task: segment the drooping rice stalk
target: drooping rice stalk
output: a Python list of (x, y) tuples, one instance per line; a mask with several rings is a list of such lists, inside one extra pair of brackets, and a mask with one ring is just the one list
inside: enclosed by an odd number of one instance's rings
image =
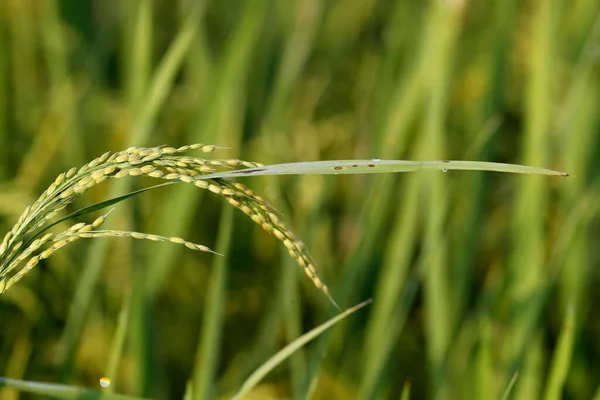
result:
[[(109, 179), (130, 176), (145, 176), (169, 181), (173, 183), (181, 182), (193, 184), (227, 199), (228, 203), (242, 211), (265, 230), (271, 233), (284, 244), (292, 258), (299, 264), (315, 286), (319, 289), (335, 304), (327, 288), (318, 276), (315, 265), (303, 243), (294, 236), (277, 215), (276, 210), (257, 194), (243, 185), (224, 178), (209, 178), (208, 174), (235, 168), (260, 168), (262, 164), (233, 159), (211, 160), (180, 155), (188, 150), (200, 150), (205, 153), (211, 153), (217, 148), (212, 145), (194, 144), (177, 148), (167, 147), (140, 148), (132, 147), (114, 154), (107, 153), (78, 169), (74, 168), (60, 175), (36, 201), (24, 211), (11, 231), (6, 234), (0, 246), (0, 293), (4, 292), (16, 283), (42, 260), (47, 258), (66, 245), (82, 238), (123, 237), (154, 241), (168, 241), (184, 245), (192, 250), (212, 252), (208, 247), (178, 238), (129, 231), (97, 230), (105, 221), (105, 215), (98, 218), (90, 224), (79, 223), (60, 233), (46, 232), (57, 223), (53, 219), (77, 197), (85, 193), (92, 187)], [(119, 201), (108, 200), (84, 212), (88, 213)]]
[(56, 221), (50, 222), (77, 197), (85, 193), (92, 187), (109, 179), (131, 176), (144, 176), (165, 180), (169, 183), (189, 183), (225, 198), (227, 202), (247, 215), (256, 223), (283, 243), (290, 255), (300, 266), (312, 282), (337, 307), (328, 290), (318, 275), (314, 263), (305, 246), (285, 225), (278, 216), (276, 210), (261, 197), (241, 183), (234, 182), (229, 179), (240, 176), (293, 174), (333, 174), (402, 172), (421, 170), (483, 170), (518, 173), (569, 176), (567, 173), (540, 168), (496, 163), (460, 161), (446, 161), (358, 160), (347, 160), (308, 162), (267, 166), (262, 164), (234, 159), (222, 159), (210, 160), (180, 155), (191, 150), (200, 150), (205, 153), (212, 153), (217, 147), (213, 145), (193, 144), (180, 147), (131, 147), (123, 151), (112, 154), (108, 152), (90, 162), (79, 169), (73, 168), (59, 175), (38, 200), (26, 208), (10, 232), (6, 234), (0, 246), (0, 294), (10, 288), (42, 260), (47, 258), (63, 247), (81, 238), (122, 237), (154, 241), (168, 241), (184, 245), (192, 250), (212, 252), (208, 247), (190, 242), (183, 239), (129, 231), (95, 230), (105, 222), (105, 216), (98, 217), (92, 224), (79, 223), (60, 233), (45, 232), (50, 228), (67, 219), (102, 209), (153, 187), (112, 199), (87, 207)]

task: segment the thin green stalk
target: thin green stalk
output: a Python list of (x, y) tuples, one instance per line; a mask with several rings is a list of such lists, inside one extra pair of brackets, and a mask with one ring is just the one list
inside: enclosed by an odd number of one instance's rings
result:
[[(565, 215), (569, 215), (569, 211), (580, 206), (582, 198), (584, 198), (588, 183), (594, 172), (589, 166), (594, 164), (593, 144), (596, 137), (597, 127), (600, 122), (600, 117), (594, 104), (599, 101), (598, 78), (593, 66), (594, 62), (590, 52), (594, 42), (600, 32), (600, 13), (589, 26), (577, 26), (574, 31), (583, 33), (586, 41), (573, 69), (568, 91), (558, 124), (561, 135), (560, 139), (562, 143), (561, 163), (570, 168), (578, 177), (577, 181), (561, 189), (561, 205)], [(558, 279), (558, 289), (562, 307), (570, 313), (572, 309), (578, 311), (569, 327), (569, 332), (565, 332), (565, 325), (561, 334), (565, 341), (576, 342), (585, 329), (586, 324), (581, 316), (589, 312), (591, 305), (585, 299), (589, 297), (590, 289), (588, 282), (593, 279), (593, 264), (590, 258), (592, 242), (590, 236), (591, 219), (587, 219), (582, 224), (577, 226), (572, 243), (566, 252), (565, 263)], [(563, 344), (560, 340), (555, 351), (553, 368), (546, 387), (546, 398), (557, 398), (568, 393), (563, 387), (570, 374), (568, 367), (575, 369), (585, 369), (587, 365), (577, 365), (578, 360), (584, 359), (585, 351), (573, 349), (567, 350), (575, 353), (568, 356), (560, 354), (561, 346), (573, 346), (573, 343)], [(556, 365), (559, 357), (563, 357), (563, 366)]]
[(23, 134), (32, 135), (32, 126), (28, 111), (34, 106), (37, 95), (41, 77), (41, 64), (38, 59), (36, 49), (38, 42), (35, 30), (38, 21), (34, 12), (34, 1), (8, 0), (2, 4), (11, 11), (10, 18), (6, 18), (7, 37), (11, 44), (7, 59), (10, 63), (11, 71), (10, 77), (11, 81), (19, 83), (19, 90), (12, 90), (11, 102), (15, 127)]
[[(160, 107), (164, 102), (173, 84), (176, 75), (183, 61), (184, 57), (193, 37), (197, 23), (197, 15), (192, 12), (172, 43), (153, 76), (139, 116), (135, 123), (128, 143), (132, 145), (146, 142), (149, 136)], [(61, 340), (62, 346), (61, 358), (63, 362), (62, 379), (69, 375), (72, 368), (74, 354), (94, 291), (99, 274), (104, 262), (107, 249), (107, 244), (105, 240), (98, 240), (93, 243), (89, 251), (85, 266), (79, 279), (65, 329)], [(126, 180), (121, 180), (112, 185), (109, 196), (114, 197), (126, 193), (131, 184)]]
[[(289, 20), (292, 25), (285, 30), (285, 40), (283, 52), (279, 60), (273, 89), (269, 94), (268, 105), (262, 127), (262, 140), (277, 144), (280, 131), (290, 131), (294, 129), (293, 120), (286, 112), (293, 104), (295, 94), (303, 89), (303, 73), (314, 49), (321, 24), (322, 14), (324, 5), (322, 0), (310, 0), (308, 1), (296, 1), (291, 9), (287, 6), (280, 8), (280, 18)], [(298, 291), (298, 274), (296, 269), (292, 268), (285, 254), (281, 258), (283, 281), (281, 288), (282, 306), (280, 310), (285, 337), (290, 341), (301, 335), (302, 318), (300, 297)], [(299, 349), (289, 361), (291, 394), (292, 399), (303, 399), (310, 390), (306, 376), (306, 355), (303, 349)], [(313, 208), (297, 215), (295, 221), (303, 221), (297, 229), (306, 233), (303, 240), (311, 244), (316, 221)], [(281, 199), (285, 198), (285, 193), (278, 179), (270, 178), (267, 182), (268, 187), (273, 187)], [(306, 109), (307, 116), (298, 118), (309, 122), (316, 105), (314, 101)], [(276, 32), (271, 35), (271, 40), (277, 40)], [(280, 157), (276, 152), (272, 152), (273, 156)], [(284, 210), (280, 210), (285, 214), (289, 214)]]
[(58, 129), (65, 132), (62, 135), (68, 145), (61, 146), (60, 150), (64, 157), (64, 166), (68, 168), (72, 165), (83, 165), (86, 159), (82, 137), (78, 129), (79, 113), (77, 106), (76, 89), (68, 65), (68, 59), (69, 55), (64, 26), (59, 14), (59, 3), (54, 0), (49, 0), (43, 4), (40, 14), (42, 32), (41, 36), (46, 63), (48, 67), (49, 83), (50, 88), (49, 95), (50, 108), (56, 116)]
[(319, 29), (323, 5), (321, 0), (295, 1), (292, 17), (292, 26), (287, 36), (283, 54), (280, 61), (272, 93), (269, 100), (269, 109), (266, 113), (269, 125), (273, 125), (275, 120), (282, 118), (285, 114), (284, 110), (289, 107), (290, 94), (297, 86), (303, 69), (315, 44), (315, 39)]
[[(241, 148), (241, 126), (231, 125), (232, 121), (242, 120), (244, 102), (240, 102), (238, 98), (244, 95), (244, 81), (252, 48), (256, 45), (262, 18), (262, 7), (255, 4), (245, 14), (237, 30), (233, 32), (224, 55), (219, 63), (219, 68), (213, 71), (216, 75), (216, 81), (207, 87), (207, 92), (214, 93), (210, 101), (205, 103), (206, 110), (202, 113), (204, 120), (200, 119), (187, 136), (225, 143), (236, 148)], [(224, 260), (215, 260), (218, 269), (212, 278), (203, 328), (194, 371), (193, 384), (193, 399), (215, 398), (217, 389), (218, 348), (220, 343), (222, 310), (224, 311), (226, 266)], [(199, 195), (196, 191), (175, 193), (167, 198), (166, 203), (172, 205), (173, 213), (163, 220), (158, 221), (159, 229), (167, 229), (171, 231), (182, 232), (189, 230), (191, 224), (179, 222), (186, 220), (185, 216), (192, 212), (200, 200)], [(156, 294), (164, 277), (172, 267), (176, 251), (157, 253), (148, 267), (149, 292), (151, 296)], [(224, 210), (223, 219), (227, 218), (227, 227), (220, 226), (229, 239), (233, 215)], [(230, 242), (222, 242), (225, 250), (225, 244)], [(201, 60), (196, 57), (191, 60)]]
[(86, 389), (81, 387), (41, 382), (26, 381), (0, 377), (0, 387), (3, 386), (14, 388), (24, 392), (62, 400), (74, 400), (87, 398), (91, 399), (106, 400), (145, 400), (143, 398), (124, 395)]
[[(486, 89), (477, 91), (477, 84), (473, 85), (473, 98), (466, 98), (457, 108), (467, 107), (470, 111), (464, 117), (465, 134), (454, 137), (470, 148), (463, 157), (467, 159), (490, 159), (497, 156), (494, 152), (506, 130), (505, 99), (511, 55), (514, 50), (511, 46), (511, 40), (515, 32), (519, 5), (517, 0), (507, 0), (500, 2), (488, 3), (483, 14), (489, 17), (490, 28), (481, 32), (477, 39), (468, 36), (457, 47), (457, 65), (456, 70), (463, 70), (467, 75), (476, 64), (481, 83)], [(458, 195), (453, 197), (456, 201), (450, 214), (448, 223), (451, 227), (450, 244), (449, 274), (452, 278), (453, 299), (451, 303), (453, 325), (452, 332), (460, 330), (462, 326), (456, 326), (465, 318), (469, 318), (469, 301), (478, 289), (477, 277), (480, 265), (479, 261), (482, 245), (482, 222), (486, 221), (486, 213), (494, 200), (490, 194), (493, 187), (493, 177), (487, 174), (477, 173), (475, 174), (461, 174), (456, 185), (452, 188), (453, 193), (469, 193), (469, 196)], [(478, 390), (474, 384), (470, 393), (474, 393)], [(475, 52), (472, 46), (477, 46)], [(471, 57), (474, 52), (477, 57)]]
[(510, 399), (513, 392), (515, 386), (519, 377), (519, 373), (515, 372), (512, 376), (503, 394), (502, 399), (502, 400), (506, 400)]
[(547, 385), (545, 389), (545, 400), (558, 400), (563, 398), (563, 388), (570, 368), (575, 337), (575, 329), (576, 311), (574, 307), (570, 306), (566, 311), (562, 329), (558, 341), (551, 366), (550, 372)]
[[(4, 374), (14, 379), (22, 379), (25, 373), (27, 366), (31, 359), (31, 356), (34, 344), (31, 334), (31, 328), (27, 327), (28, 328), (19, 327), (20, 332), (17, 341), (13, 344), (11, 353), (6, 364), (6, 368)], [(4, 400), (18, 400), (19, 396), (19, 390), (6, 387), (1, 389), (0, 390), (0, 397)]]
[[(236, 149), (242, 148), (240, 140), (241, 134), (241, 123), (245, 105), (241, 99), (245, 90), (244, 82), (247, 75), (252, 48), (258, 44), (258, 38), (263, 17), (264, 5), (262, 1), (248, 6), (248, 12), (244, 13), (243, 21), (239, 23), (228, 44), (224, 55), (215, 71), (216, 75), (207, 95), (212, 99), (206, 103), (206, 109), (202, 114), (204, 118), (197, 121), (188, 133), (188, 139), (192, 141), (221, 143)], [(181, 236), (191, 228), (187, 217), (200, 201), (198, 190), (189, 192), (175, 192), (167, 197), (164, 202), (166, 207), (171, 210), (170, 215), (163, 214), (158, 218), (153, 230), (174, 232)], [(148, 282), (148, 289), (151, 296), (155, 295), (161, 287), (165, 277), (174, 265), (173, 261), (178, 250), (164, 252), (152, 248), (150, 260), (146, 270), (146, 278)]]
[[(67, 50), (64, 32), (58, 13), (56, 1), (47, 1), (33, 14), (19, 32), (28, 43), (23, 43), (24, 48), (17, 49), (22, 56), (29, 57), (25, 54), (29, 51), (28, 46), (38, 46), (37, 40), (28, 37), (29, 33), (24, 33), (33, 26), (39, 26), (39, 44), (44, 63), (48, 66), (48, 71), (40, 69), (38, 77), (49, 82), (43, 89), (34, 77), (29, 77), (27, 84), (19, 86), (18, 92), (24, 91), (22, 96), (26, 97), (27, 85), (32, 84), (32, 88), (41, 92), (32, 94), (35, 97), (44, 99), (44, 112), (38, 118), (39, 126), (35, 124), (37, 132), (26, 157), (21, 157), (18, 180), (20, 185), (34, 190), (46, 176), (44, 172), (59, 160), (63, 162), (61, 168), (67, 168), (73, 165), (81, 165), (86, 159), (81, 140), (76, 129), (78, 111), (75, 106), (75, 87), (69, 76), (68, 61), (69, 54)], [(35, 64), (22, 71), (15, 71), (15, 76), (19, 76), (31, 68), (36, 69)], [(31, 55), (35, 60), (29, 60), (37, 65), (41, 64), (37, 59), (38, 51)], [(28, 2), (19, 2), (19, 7), (29, 7)], [(39, 24), (32, 22), (39, 20)]]
[(404, 384), (402, 392), (400, 398), (400, 400), (409, 400), (410, 398), (411, 385), (410, 381), (406, 381)]
[(493, 342), (492, 331), (493, 327), (492, 322), (485, 316), (479, 321), (480, 329), (480, 334), (475, 364), (476, 372), (475, 393), (477, 398), (484, 398), (496, 395), (497, 393), (497, 385), (495, 385), (494, 379), (495, 372), (493, 360)]
[[(201, 335), (197, 351), (193, 377), (193, 399), (201, 400), (216, 398), (217, 392), (216, 388), (218, 366), (225, 309), (228, 263), (228, 259), (224, 257), (218, 257), (214, 259), (211, 277), (208, 283), (207, 299), (202, 324)], [(234, 211), (232, 207), (224, 207), (221, 213), (218, 235), (216, 246), (216, 251), (222, 254), (229, 254), (231, 245), (233, 229), (233, 215)]]
[(371, 300), (369, 299), (348, 309), (308, 332), (303, 335), (289, 344), (268, 360), (249, 376), (243, 384), (238, 392), (233, 399), (239, 399), (245, 395), (265, 377), (268, 373), (282, 362), (293, 354), (299, 349), (350, 315), (355, 312), (371, 303)]
[(153, 10), (153, 0), (135, 0), (132, 14), (133, 14), (131, 42), (127, 52), (125, 53), (126, 77), (128, 103), (133, 115), (138, 114), (141, 110), (139, 109), (143, 102), (144, 95), (146, 94), (152, 68)]
[(121, 360), (123, 353), (129, 320), (131, 301), (131, 295), (127, 295), (122, 302), (122, 307), (119, 314), (115, 331), (110, 347), (109, 357), (106, 369), (105, 377), (109, 378), (111, 383), (105, 390), (112, 393), (120, 380), (118, 372), (119, 364)]
[[(443, 398), (444, 376), (443, 368), (451, 338), (450, 332), (455, 323), (451, 318), (449, 303), (452, 299), (452, 291), (448, 281), (446, 260), (447, 256), (447, 244), (443, 237), (444, 225), (448, 215), (447, 205), (448, 193), (446, 177), (440, 174), (433, 174), (422, 180), (425, 205), (425, 221), (424, 244), (426, 252), (432, 252), (425, 279), (424, 286), (426, 317), (426, 337), (428, 344), (428, 361), (431, 368), (434, 391)], [(427, 91), (426, 111), (424, 115), (424, 131), (418, 154), (422, 157), (441, 158), (446, 147), (445, 130), (448, 102), (448, 88), (451, 77), (449, 73), (452, 69), (452, 53), (458, 33), (462, 6), (438, 2), (431, 6), (426, 46), (425, 50), (430, 58), (427, 73), (429, 80)]]
[[(134, 381), (135, 393), (145, 395), (155, 392), (156, 380), (151, 377), (156, 374), (156, 368), (152, 360), (149, 332), (151, 321), (145, 287), (146, 287), (144, 257), (137, 256), (143, 247), (138, 243), (129, 242), (122, 245), (129, 246), (129, 254), (133, 254), (129, 261), (133, 271), (133, 284), (128, 322), (124, 328), (127, 332), (129, 339), (128, 343), (129, 351), (134, 362)], [(125, 58), (126, 74), (126, 92), (129, 109), (134, 121), (140, 119), (143, 112), (141, 108), (144, 104), (144, 96), (148, 94), (152, 68), (153, 8), (153, 0), (134, 0), (131, 43)], [(133, 202), (126, 218), (124, 213), (121, 222), (126, 229), (132, 226), (134, 218), (128, 216), (135, 213), (137, 204)]]
[[(283, 301), (281, 305), (281, 312), (284, 325), (285, 340), (290, 341), (302, 335), (302, 318), (301, 307), (302, 303), (298, 291), (298, 270), (292, 263), (287, 254), (282, 254), (280, 261), (282, 268), (281, 297)], [(299, 349), (290, 359), (290, 379), (292, 399), (301, 399), (303, 394), (306, 389), (301, 386), (305, 381), (306, 363), (305, 351)]]
[[(377, 91), (374, 95), (384, 97), (373, 100), (375, 105), (382, 104), (382, 107), (374, 107), (373, 126), (376, 131), (374, 138), (382, 137), (376, 154), (380, 157), (385, 158), (400, 157), (405, 154), (409, 136), (409, 128), (416, 118), (423, 96), (422, 64), (424, 57), (417, 61), (408, 74), (394, 80), (391, 73), (377, 75), (382, 77), (378, 83), (379, 87), (390, 88), (390, 102), (385, 92)], [(392, 176), (376, 176), (367, 197), (361, 205), (359, 223), (364, 229), (365, 235), (348, 259), (347, 264), (342, 271), (335, 292), (335, 298), (343, 304), (351, 303), (357, 298), (360, 287), (359, 282), (363, 281), (371, 256), (383, 239), (382, 232), (389, 214), (395, 205), (396, 178)], [(311, 354), (307, 379), (307, 387), (314, 387), (320, 370), (324, 351), (329, 345), (329, 341), (334, 339), (328, 333), (317, 341)], [(398, 66), (389, 64), (395, 59), (392, 50), (381, 68), (393, 71)]]
[[(515, 394), (515, 399), (528, 399), (540, 397), (543, 356), (540, 337), (535, 333), (529, 334), (528, 327), (534, 326), (537, 308), (542, 306), (543, 299), (538, 296), (546, 278), (544, 270), (544, 249), (545, 237), (544, 224), (548, 207), (548, 181), (535, 177), (526, 177), (522, 180), (515, 207), (513, 234), (513, 251), (509, 264), (513, 282), (511, 293), (513, 316), (508, 336), (514, 346), (509, 353), (515, 361), (517, 354), (514, 350), (523, 348), (524, 344), (528, 343), (522, 368), (517, 367), (521, 376)], [(527, 98), (525, 134), (523, 140), (523, 153), (522, 158), (525, 163), (547, 164), (549, 159), (550, 122), (552, 115), (552, 94), (551, 90), (554, 77), (553, 65), (555, 64), (553, 38), (555, 22), (553, 14), (557, 4), (554, 0), (537, 6), (533, 21), (531, 48), (526, 94)], [(512, 368), (506, 373), (512, 373)]]
[(387, 248), (374, 297), (377, 301), (373, 304), (373, 309), (366, 327), (366, 336), (365, 345), (363, 349), (364, 371), (362, 372), (359, 398), (373, 398), (377, 383), (381, 381), (380, 375), (388, 359), (393, 343), (398, 337), (391, 337), (392, 331), (390, 327), (399, 316), (398, 309), (416, 242), (417, 234), (419, 207), (420, 209), (418, 188), (420, 184), (420, 177), (412, 176), (406, 184), (406, 195), (397, 213), (389, 239), (390, 244)]
[(262, 316), (258, 332), (252, 341), (250, 350), (239, 356), (228, 366), (221, 379), (222, 386), (225, 392), (230, 392), (238, 389), (240, 382), (261, 364), (264, 359), (264, 355), (275, 351), (275, 342), (272, 337), (277, 337), (280, 333), (283, 325), (282, 321), (281, 304), (284, 300), (282, 291), (278, 291), (277, 296), (272, 296)]
[[(185, 21), (186, 17), (190, 10), (196, 7), (202, 7), (198, 13), (198, 26), (196, 34), (193, 39), (191, 46), (185, 61), (183, 74), (185, 81), (197, 90), (198, 104), (193, 104), (191, 108), (201, 110), (207, 107), (206, 102), (210, 100), (210, 93), (209, 93), (211, 78), (215, 76), (214, 64), (214, 60), (207, 43), (208, 39), (204, 33), (205, 23), (205, 8), (208, 2), (202, 2), (199, 6), (197, 0), (180, 0), (178, 17), (181, 21)], [(190, 132), (188, 138), (193, 141), (194, 137)]]

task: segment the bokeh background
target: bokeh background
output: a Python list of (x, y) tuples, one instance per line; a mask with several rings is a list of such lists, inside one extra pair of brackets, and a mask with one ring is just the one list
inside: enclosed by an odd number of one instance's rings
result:
[[(410, 1), (361, 0), (219, 1), (173, 0), (0, 0), (0, 231), (8, 232), (26, 205), (31, 204), (59, 173), (108, 151), (117, 151), (130, 146), (180, 145), (198, 142), (227, 146), (213, 156), (271, 163), (335, 159), (467, 159), (527, 164), (567, 171), (576, 178), (539, 177), (479, 172), (421, 172), (391, 175), (261, 177), (243, 180), (282, 212), (284, 221), (306, 242), (336, 300), (345, 308), (371, 297), (374, 302), (301, 351), (267, 377), (248, 399), (394, 399), (410, 388), (410, 398), (461, 399), (590, 399), (596, 396), (600, 382), (599, 254), (600, 138), (600, 3), (596, 0)], [(273, 353), (335, 313), (324, 296), (312, 286), (279, 243), (217, 197), (183, 184), (151, 191), (118, 205), (105, 226), (184, 237), (223, 252), (225, 257), (200, 254), (168, 243), (136, 243), (127, 239), (81, 241), (49, 258), (0, 298), (0, 376), (99, 388), (99, 378), (108, 374), (115, 392), (164, 399), (177, 399), (192, 389), (198, 399), (226, 398)], [(108, 181), (76, 202), (73, 209), (110, 197), (114, 190)], [(1, 387), (0, 399), (32, 398)], [(151, 180), (128, 178), (130, 190), (153, 184)]]

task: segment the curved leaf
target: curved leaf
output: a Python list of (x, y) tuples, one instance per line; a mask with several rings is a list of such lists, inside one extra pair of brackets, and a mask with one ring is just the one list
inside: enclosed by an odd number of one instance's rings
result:
[(372, 299), (368, 299), (346, 310), (335, 317), (322, 324), (301, 336), (297, 339), (278, 352), (251, 374), (245, 381), (233, 399), (239, 399), (251, 390), (269, 373), (276, 367), (300, 348), (317, 337), (337, 323), (356, 311), (371, 303)]

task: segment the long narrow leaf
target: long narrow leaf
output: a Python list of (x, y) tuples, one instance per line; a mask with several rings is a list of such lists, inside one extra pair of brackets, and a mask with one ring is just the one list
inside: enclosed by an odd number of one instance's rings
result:
[(502, 400), (508, 400), (513, 390), (519, 376), (519, 372), (515, 372), (512, 376), (512, 377), (507, 386), (502, 397)]
[(476, 161), (452, 161), (448, 160), (434, 161), (381, 160), (377, 159), (370, 160), (343, 160), (321, 161), (291, 163), (268, 165), (257, 168), (215, 173), (203, 176), (204, 179), (227, 178), (242, 176), (277, 175), (301, 175), (318, 174), (322, 175), (335, 174), (355, 174), (378, 173), (405, 172), (423, 170), (437, 170), (441, 171), (456, 170), (488, 171), (527, 174), (565, 176), (571, 176), (567, 173), (543, 168), (512, 164)]
[(25, 248), (37, 238), (42, 236), (43, 233), (60, 223), (82, 215), (88, 214), (108, 207), (125, 200), (130, 197), (140, 194), (146, 191), (181, 182), (178, 181), (170, 181), (168, 182), (152, 186), (135, 191), (90, 205), (74, 212), (48, 225), (27, 239), (25, 243)]
[(162, 184), (155, 185), (132, 192), (103, 201), (87, 206), (72, 213), (60, 219), (46, 227), (36, 234), (36, 237), (50, 228), (64, 221), (69, 220), (76, 217), (87, 214), (104, 209), (114, 204), (118, 203), (127, 199), (131, 197), (153, 189), (177, 183), (180, 181), (170, 181)]
[(92, 390), (80, 387), (58, 384), (20, 380), (8, 378), (0, 378), (0, 387), (4, 386), (19, 390), (24, 392), (46, 396), (50, 396), (57, 399), (66, 400), (92, 399), (99, 400), (143, 400), (143, 398)]
[(409, 381), (405, 381), (401, 395), (400, 400), (409, 400), (410, 398), (410, 394), (412, 383)]
[(323, 333), (337, 323), (341, 321), (356, 311), (371, 303), (372, 299), (368, 299), (346, 310), (338, 315), (308, 332), (292, 342), (273, 356), (250, 375), (243, 384), (238, 392), (233, 399), (239, 399), (251, 390), (271, 371), (300, 348)]
[(575, 329), (576, 311), (574, 305), (568, 309), (564, 319), (563, 327), (554, 353), (548, 381), (546, 385), (545, 396), (546, 400), (560, 399), (563, 395), (563, 390), (570, 368), (573, 355), (573, 349), (575, 338)]

